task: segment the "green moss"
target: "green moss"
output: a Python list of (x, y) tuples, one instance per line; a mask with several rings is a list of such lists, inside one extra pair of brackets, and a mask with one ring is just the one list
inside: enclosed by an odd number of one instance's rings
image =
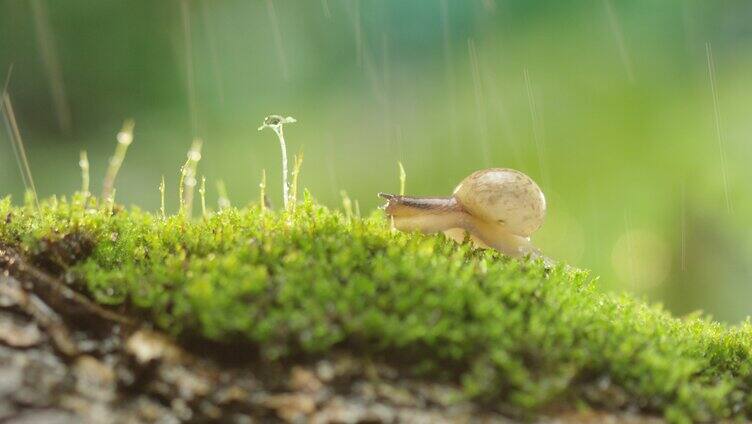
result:
[[(58, 261), (76, 287), (102, 304), (119, 305), (177, 336), (256, 346), (263, 361), (315, 357), (336, 349), (384, 359), (415, 375), (461, 382), (468, 397), (517, 414), (531, 413), (549, 407), (586, 403), (599, 407), (634, 408), (663, 414), (674, 421), (715, 419), (734, 416), (752, 418), (752, 360), (752, 325), (728, 327), (698, 316), (678, 320), (657, 306), (649, 306), (628, 296), (604, 295), (586, 272), (560, 267), (548, 270), (539, 262), (512, 260), (490, 251), (479, 251), (441, 237), (392, 232), (379, 212), (366, 219), (348, 219), (339, 213), (314, 204), (309, 197), (291, 213), (274, 213), (254, 207), (243, 209), (230, 208), (193, 222), (181, 215), (165, 218), (136, 209), (112, 211), (108, 205), (83, 207), (83, 196), (77, 195), (70, 201), (52, 199), (43, 203), (39, 212), (30, 204), (17, 208), (7, 199), (0, 201), (0, 242), (16, 247), (29, 257)], [(91, 241), (91, 251), (70, 262), (49, 253), (52, 245), (71, 240), (72, 235)]]

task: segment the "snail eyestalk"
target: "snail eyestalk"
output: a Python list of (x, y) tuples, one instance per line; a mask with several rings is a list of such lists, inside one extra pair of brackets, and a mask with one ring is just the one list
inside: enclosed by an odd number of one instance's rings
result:
[(105, 199), (109, 198), (114, 189), (114, 183), (117, 175), (126, 155), (128, 148), (133, 141), (133, 133), (135, 125), (135, 121), (131, 119), (127, 119), (124, 123), (121, 129), (117, 134), (117, 144), (116, 149), (112, 157), (110, 158), (103, 185), (102, 198)]
[(283, 117), (279, 115), (270, 115), (265, 118), (262, 124), (258, 129), (260, 131), (265, 128), (269, 128), (273, 130), (277, 136), (280, 144), (282, 160), (282, 172), (283, 194), (283, 206), (287, 211), (289, 199), (288, 166), (286, 145), (284, 137), (283, 128), (284, 124), (293, 123), (298, 122), (292, 117)]

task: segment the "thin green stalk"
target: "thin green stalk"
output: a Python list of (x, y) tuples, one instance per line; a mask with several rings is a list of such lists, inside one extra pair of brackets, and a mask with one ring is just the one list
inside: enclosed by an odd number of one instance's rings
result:
[(261, 181), (259, 185), (260, 191), (259, 199), (260, 207), (261, 210), (264, 211), (266, 210), (266, 174), (265, 169), (262, 169), (262, 174)]
[(405, 192), (406, 178), (406, 173), (403, 166), (401, 162), (398, 162), (400, 175), (399, 173), (400, 181), (400, 196), (404, 196)]
[(164, 175), (162, 175), (161, 180), (159, 187), (161, 201), (160, 212), (161, 217), (163, 220), (166, 219), (165, 200), (165, 182)]
[(346, 220), (351, 221), (352, 220), (353, 212), (352, 202), (347, 193), (344, 189), (340, 193), (342, 198), (343, 208), (345, 212)]
[(201, 201), (202, 217), (207, 219), (208, 215), (206, 207), (206, 201), (205, 197), (206, 193), (206, 177), (202, 175), (201, 184), (199, 189), (200, 199)]
[(102, 198), (105, 199), (109, 198), (114, 189), (114, 183), (117, 175), (126, 155), (128, 148), (133, 141), (133, 134), (135, 123), (132, 119), (128, 119), (124, 123), (117, 135), (117, 145), (114, 153), (109, 162), (103, 185)]
[(193, 140), (190, 150), (187, 152), (187, 160), (181, 170), (181, 185), (184, 193), (181, 197), (181, 209), (188, 217), (192, 216), (193, 198), (194, 189), (197, 184), (196, 173), (198, 164), (201, 159), (201, 150), (203, 142), (199, 137)]
[(185, 212), (184, 191), (184, 184), (187, 172), (186, 170), (188, 163), (190, 160), (189, 158), (181, 167), (180, 172), (178, 188), (179, 193), (179, 213), (183, 216)]
[(294, 157), (294, 162), (292, 174), (292, 180), (290, 194), (291, 198), (290, 207), (294, 208), (297, 202), (298, 180), (300, 173), (303, 161), (303, 156), (302, 152)]
[(107, 209), (110, 215), (112, 215), (114, 211), (115, 200), (116, 190), (114, 187), (111, 192), (110, 195), (106, 200), (107, 204)]
[(218, 180), (216, 184), (218, 195), (218, 209), (221, 210), (229, 208), (231, 206), (231, 202), (230, 202), (225, 184), (223, 180)]
[(87, 200), (90, 195), (89, 187), (90, 183), (89, 164), (87, 152), (84, 150), (80, 152), (80, 156), (79, 165), (81, 169), (82, 177), (82, 184), (81, 191)]
[(265, 118), (262, 124), (258, 129), (260, 131), (265, 128), (269, 128), (273, 130), (277, 136), (281, 148), (282, 164), (283, 202), (284, 209), (287, 210), (289, 201), (290, 200), (289, 193), (290, 186), (288, 182), (288, 167), (287, 152), (283, 129), (284, 124), (297, 122), (293, 117), (283, 117), (279, 115), (270, 115)]
[(13, 108), (10, 97), (7, 92), (7, 88), (8, 80), (2, 96), (2, 103), (0, 107), (3, 111), (7, 131), (11, 142), (27, 193), (31, 193), (37, 210), (39, 209), (39, 201), (37, 195), (37, 191), (34, 183), (25, 149)]

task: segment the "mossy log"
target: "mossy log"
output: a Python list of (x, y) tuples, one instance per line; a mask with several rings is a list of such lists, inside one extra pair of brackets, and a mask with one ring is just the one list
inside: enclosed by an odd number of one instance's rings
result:
[[(561, 264), (551, 267), (541, 261), (512, 259), (445, 238), (394, 232), (378, 213), (361, 220), (317, 205), (309, 198), (288, 212), (229, 208), (194, 221), (182, 214), (169, 217), (100, 203), (78, 193), (71, 200), (55, 199), (14, 207), (9, 199), (0, 201), (0, 266), (2, 270), (0, 373), (5, 373), (1, 414), (52, 413), (96, 419), (102, 412), (148, 422), (162, 416), (179, 421), (226, 420), (416, 421), (527, 420), (554, 417), (577, 420), (613, 418), (627, 420), (712, 421), (727, 418), (752, 418), (752, 329), (747, 323), (732, 328), (696, 315), (680, 319), (626, 295), (603, 294), (588, 273)], [(35, 373), (44, 376), (30, 384), (26, 379)]]

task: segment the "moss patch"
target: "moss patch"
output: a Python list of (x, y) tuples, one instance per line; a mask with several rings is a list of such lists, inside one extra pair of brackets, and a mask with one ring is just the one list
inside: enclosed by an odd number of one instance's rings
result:
[(752, 328), (748, 323), (730, 328), (699, 316), (677, 319), (661, 309), (628, 297), (601, 293), (586, 272), (560, 266), (548, 270), (540, 262), (511, 260), (496, 253), (456, 244), (442, 237), (392, 232), (379, 212), (366, 219), (352, 219), (313, 203), (309, 197), (291, 213), (274, 213), (254, 207), (226, 209), (197, 221), (178, 215), (163, 219), (152, 213), (114, 208), (75, 195), (72, 200), (52, 199), (43, 202), (39, 212), (32, 204), (13, 206), (9, 198), (0, 201), (0, 243), (14, 247), (46, 269), (65, 276), (70, 285), (102, 304), (117, 306), (180, 338), (254, 346), (259, 361), (296, 360), (318, 357), (336, 349), (386, 360), (417, 376), (461, 383), (466, 395), (493, 408), (519, 414), (529, 414), (549, 408), (589, 404), (601, 408), (631, 408), (660, 413), (673, 420), (713, 420), (725, 417), (752, 417), (752, 360)]

